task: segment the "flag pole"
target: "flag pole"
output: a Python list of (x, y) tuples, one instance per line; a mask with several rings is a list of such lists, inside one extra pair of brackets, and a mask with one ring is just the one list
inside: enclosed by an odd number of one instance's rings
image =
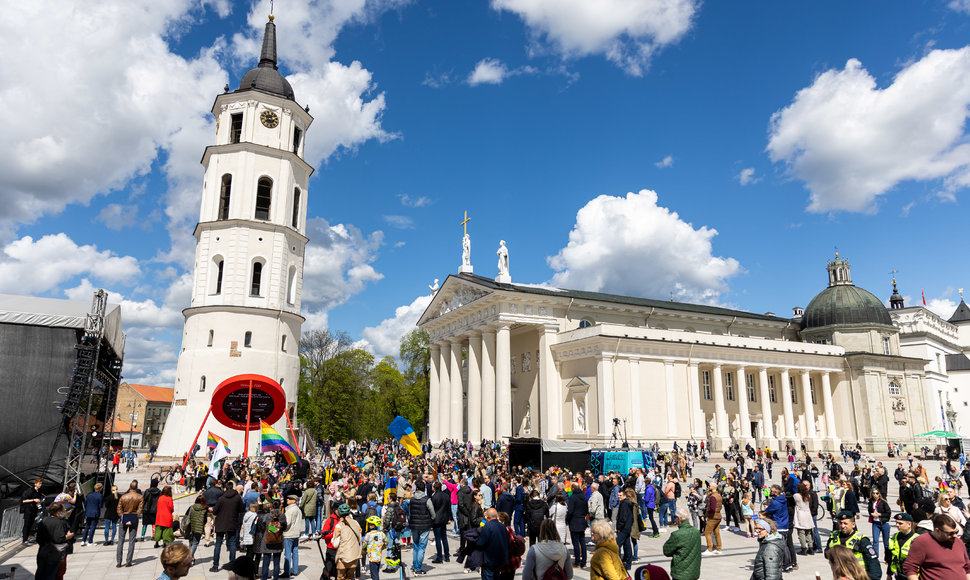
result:
[(244, 458), (248, 458), (248, 445), (250, 433), (251, 406), (253, 382), (251, 378), (249, 381), (249, 386), (247, 404), (247, 409), (246, 426), (244, 448)]
[(300, 450), (299, 444), (296, 439), (294, 431), (289, 417), (288, 412), (284, 412), (284, 416), (286, 419), (289, 430), (298, 456), (301, 456), (302, 454)]
[(188, 454), (186, 456), (183, 462), (182, 467), (183, 471), (189, 459), (189, 458), (194, 456), (194, 448), (212, 410), (211, 403), (205, 417), (201, 424), (198, 432), (193, 441)]

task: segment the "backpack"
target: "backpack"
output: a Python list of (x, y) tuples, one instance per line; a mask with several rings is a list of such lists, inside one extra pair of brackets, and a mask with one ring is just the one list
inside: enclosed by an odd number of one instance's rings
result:
[(525, 552), (525, 542), (523, 536), (516, 534), (510, 534), (510, 546), (509, 550), (512, 557), (521, 557)]
[(189, 506), (184, 515), (180, 518), (179, 527), (181, 531), (183, 538), (188, 538), (191, 534), (191, 515), (190, 517), (191, 506)]
[(393, 508), (393, 512), (391, 515), (391, 527), (397, 532), (403, 531), (407, 525), (407, 517), (403, 508), (399, 504)]
[(682, 490), (681, 485), (679, 482), (675, 482), (674, 489), (674, 497), (676, 498), (680, 498), (682, 493)]
[(546, 571), (543, 576), (541, 580), (566, 580), (566, 576), (562, 568), (558, 562), (554, 562)]
[(283, 544), (283, 530), (282, 525), (277, 515), (273, 514), (267, 527), (264, 539), (267, 546)]
[(365, 519), (377, 515), (376, 502), (368, 502), (367, 505), (365, 512), (364, 510), (364, 515)]

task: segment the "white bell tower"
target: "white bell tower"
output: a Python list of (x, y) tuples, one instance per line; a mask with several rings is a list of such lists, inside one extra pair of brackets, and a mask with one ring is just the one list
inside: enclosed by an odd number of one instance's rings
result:
[[(217, 96), (211, 112), (216, 116), (216, 142), (205, 149), (201, 162), (205, 169), (199, 222), (194, 231), (197, 242), (191, 305), (182, 312), (185, 317), (182, 345), (178, 360), (173, 407), (159, 445), (158, 455), (180, 457), (189, 450), (209, 407), (214, 388), (226, 379), (239, 374), (257, 374), (272, 378), (282, 386), (286, 396), (287, 413), (294, 421), (300, 369), (299, 348), (303, 318), (300, 314), (303, 267), (307, 238), (305, 234), (308, 181), (314, 169), (303, 160), (304, 136), (313, 118), (297, 103), (291, 86), (277, 70), (275, 25), (271, 14), (266, 25), (259, 64), (245, 74), (237, 90)], [(205, 449), (207, 429), (227, 439), (234, 456), (243, 452), (243, 432), (229, 429), (210, 416), (197, 443)], [(249, 454), (258, 453), (259, 430), (250, 432)], [(285, 416), (273, 426), (283, 435), (288, 432)]]

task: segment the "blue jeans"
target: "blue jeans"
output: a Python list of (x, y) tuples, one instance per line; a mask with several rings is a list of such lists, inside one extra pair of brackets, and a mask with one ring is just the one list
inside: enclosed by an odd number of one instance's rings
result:
[(322, 528), (321, 526), (322, 520), (322, 512), (323, 508), (321, 503), (318, 503), (315, 519), (315, 530), (319, 532)]
[(451, 509), (452, 515), (452, 519), (454, 523), (453, 532), (457, 534), (459, 531), (457, 525), (457, 505), (452, 503)]
[(878, 523), (872, 522), (872, 534), (873, 536), (872, 545), (878, 560), (879, 552), (880, 534), (882, 536), (885, 552), (883, 553), (888, 553), (889, 549), (890, 529), (890, 525), (888, 522)]
[[(662, 527), (666, 527), (668, 524), (668, 511), (669, 507), (666, 500), (662, 500), (659, 504), (659, 525)], [(633, 524), (636, 525), (636, 523)]]
[[(813, 534), (814, 550), (820, 554), (823, 550), (823, 545), (821, 542), (817, 522), (815, 516), (813, 516), (813, 523), (814, 525), (813, 530)], [(886, 542), (888, 542), (888, 533)]]
[(421, 571), (426, 548), (431, 534), (431, 530), (412, 530), (413, 554), (413, 558), (412, 569), (415, 571)]
[(262, 561), (261, 580), (267, 580), (269, 575), (269, 568), (270, 560), (272, 557), (273, 569), (273, 579), (278, 580), (280, 564), (280, 553), (275, 553), (271, 554), (267, 553), (262, 555)]
[[(379, 580), (380, 576), (379, 577), (381, 562), (369, 562), (369, 566), (370, 576), (371, 580)], [(262, 580), (266, 580), (265, 578)]]
[(98, 518), (87, 518), (83, 535), (82, 542), (94, 544), (94, 536), (98, 521)]
[[(104, 532), (105, 542), (114, 541), (117, 533), (118, 520), (113, 520), (105, 519), (104, 522)], [(109, 529), (111, 533), (109, 538)]]
[(585, 539), (585, 531), (576, 532), (570, 530), (570, 534), (573, 550), (574, 566), (585, 566), (587, 561), (587, 553)]
[(447, 535), (447, 523), (433, 527), (436, 547), (436, 560), (446, 559), (450, 559), (450, 550)]
[(621, 555), (621, 559), (623, 562), (626, 569), (629, 570), (632, 566), (633, 557), (631, 539), (629, 534), (620, 532), (616, 534), (616, 539)]
[(229, 554), (228, 562), (230, 562), (236, 559), (237, 539), (237, 532), (232, 531), (230, 532), (216, 532), (216, 540), (213, 559), (213, 567), (219, 567), (220, 557), (223, 541), (225, 540)]
[(518, 509), (513, 512), (513, 520), (514, 532), (519, 535), (525, 536), (525, 524), (522, 510)]
[(498, 576), (498, 572), (494, 570), (488, 568), (482, 565), (481, 572), (481, 576), (482, 580), (496, 580)]
[(298, 554), (299, 538), (284, 538), (283, 546), (284, 562), (284, 567), (283, 576), (292, 575), (294, 576), (299, 574), (299, 559)]

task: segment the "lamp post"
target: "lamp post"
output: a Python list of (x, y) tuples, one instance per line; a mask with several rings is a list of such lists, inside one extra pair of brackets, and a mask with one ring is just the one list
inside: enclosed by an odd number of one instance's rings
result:
[(138, 410), (143, 405), (139, 402), (133, 402), (128, 404), (127, 407), (129, 410), (129, 434), (128, 451), (130, 455), (132, 449), (132, 445), (134, 426), (138, 416)]

